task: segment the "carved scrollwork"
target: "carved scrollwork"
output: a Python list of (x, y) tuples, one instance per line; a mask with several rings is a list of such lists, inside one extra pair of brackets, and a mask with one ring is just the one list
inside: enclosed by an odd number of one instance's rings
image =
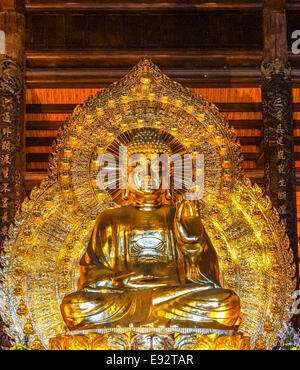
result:
[(275, 75), (282, 75), (284, 79), (290, 79), (291, 75), (291, 67), (289, 63), (286, 63), (279, 59), (274, 59), (273, 61), (269, 62), (263, 62), (261, 65), (261, 70), (263, 78), (270, 79)]
[(0, 95), (6, 95), (10, 94), (13, 95), (20, 94), (22, 91), (23, 82), (22, 84), (22, 72), (21, 68), (18, 63), (9, 59), (5, 59), (0, 62)]

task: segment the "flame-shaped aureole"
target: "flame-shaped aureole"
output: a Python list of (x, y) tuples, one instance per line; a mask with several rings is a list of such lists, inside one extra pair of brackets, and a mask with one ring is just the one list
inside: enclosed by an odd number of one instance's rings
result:
[[(284, 319), (290, 315), (291, 293), (294, 289), (292, 255), (284, 228), (268, 198), (264, 198), (258, 186), (253, 186), (243, 173), (239, 145), (233, 132), (224, 118), (220, 117), (217, 108), (201, 98), (197, 99), (193, 92), (172, 81), (148, 60), (143, 60), (121, 80), (107, 89), (102, 90), (75, 109), (72, 117), (66, 121), (63, 129), (59, 132), (50, 162), (50, 172), (39, 188), (34, 189), (29, 200), (25, 200), (21, 211), (16, 217), (15, 226), (10, 229), (10, 240), (5, 243), (6, 254), (2, 258), (3, 266), (3, 286), (6, 296), (5, 320), (10, 324), (9, 334), (15, 338), (22, 338), (24, 326), (30, 318), (35, 332), (30, 341), (38, 337), (46, 349), (50, 338), (62, 333), (65, 327), (59, 308), (63, 296), (76, 290), (79, 260), (85, 250), (97, 215), (109, 207), (117, 207), (121, 189), (107, 193), (97, 187), (97, 157), (119, 138), (126, 144), (130, 138), (130, 133), (142, 127), (153, 127), (175, 138), (178, 151), (183, 149), (188, 153), (198, 152), (204, 155), (204, 195), (201, 201), (202, 219), (207, 232), (218, 254), (221, 271), (221, 283), (224, 288), (233, 289), (241, 298), (242, 321), (240, 329), (244, 335), (251, 336), (252, 348), (271, 348), (274, 343), (276, 333), (281, 330)], [(16, 313), (22, 298), (28, 310), (28, 315), (23, 317)]]

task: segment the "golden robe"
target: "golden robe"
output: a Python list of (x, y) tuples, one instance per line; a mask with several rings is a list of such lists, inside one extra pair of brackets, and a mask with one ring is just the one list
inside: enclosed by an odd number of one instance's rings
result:
[(174, 226), (176, 208), (170, 205), (163, 205), (150, 212), (141, 210), (131, 205), (104, 211), (97, 219), (89, 245), (80, 263), (80, 277), (77, 291), (66, 296), (61, 305), (61, 312), (69, 330), (75, 330), (121, 326), (126, 327), (132, 323), (135, 327), (146, 326), (162, 326), (197, 327), (231, 329), (239, 324), (240, 314), (239, 298), (233, 291), (222, 288), (219, 283), (219, 273), (217, 255), (199, 217), (194, 218), (190, 223), (191, 229), (196, 229), (199, 236), (199, 246), (202, 251), (197, 257), (188, 259), (181, 249), (182, 240), (178, 240)]

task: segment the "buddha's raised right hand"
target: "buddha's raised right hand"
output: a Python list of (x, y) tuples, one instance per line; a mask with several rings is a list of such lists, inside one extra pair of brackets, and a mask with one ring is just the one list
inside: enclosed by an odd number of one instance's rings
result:
[(175, 216), (175, 232), (179, 247), (185, 255), (195, 255), (199, 256), (203, 251), (205, 244), (205, 233), (203, 225), (201, 221), (199, 208), (198, 207), (198, 203), (193, 201), (186, 201), (182, 196), (177, 203), (176, 211)]

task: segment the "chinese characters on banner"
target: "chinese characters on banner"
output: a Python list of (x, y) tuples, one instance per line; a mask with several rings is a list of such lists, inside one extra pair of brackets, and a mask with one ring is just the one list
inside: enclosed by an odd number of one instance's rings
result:
[(297, 237), (296, 194), (296, 184), (294, 154), (293, 123), (292, 98), (292, 89), (290, 75), (290, 67), (277, 59), (272, 62), (262, 65), (262, 71), (263, 75), (262, 92), (263, 122), (264, 167), (265, 171), (265, 180), (266, 192), (270, 197), (273, 204), (277, 209), (286, 226), (287, 231), (296, 259), (298, 246)]
[(13, 222), (16, 210), (19, 208), (22, 196), (21, 191), (21, 141), (23, 130), (23, 96), (22, 73), (18, 65), (14, 61), (8, 60), (3, 60), (0, 64), (0, 247), (8, 235), (9, 225)]

